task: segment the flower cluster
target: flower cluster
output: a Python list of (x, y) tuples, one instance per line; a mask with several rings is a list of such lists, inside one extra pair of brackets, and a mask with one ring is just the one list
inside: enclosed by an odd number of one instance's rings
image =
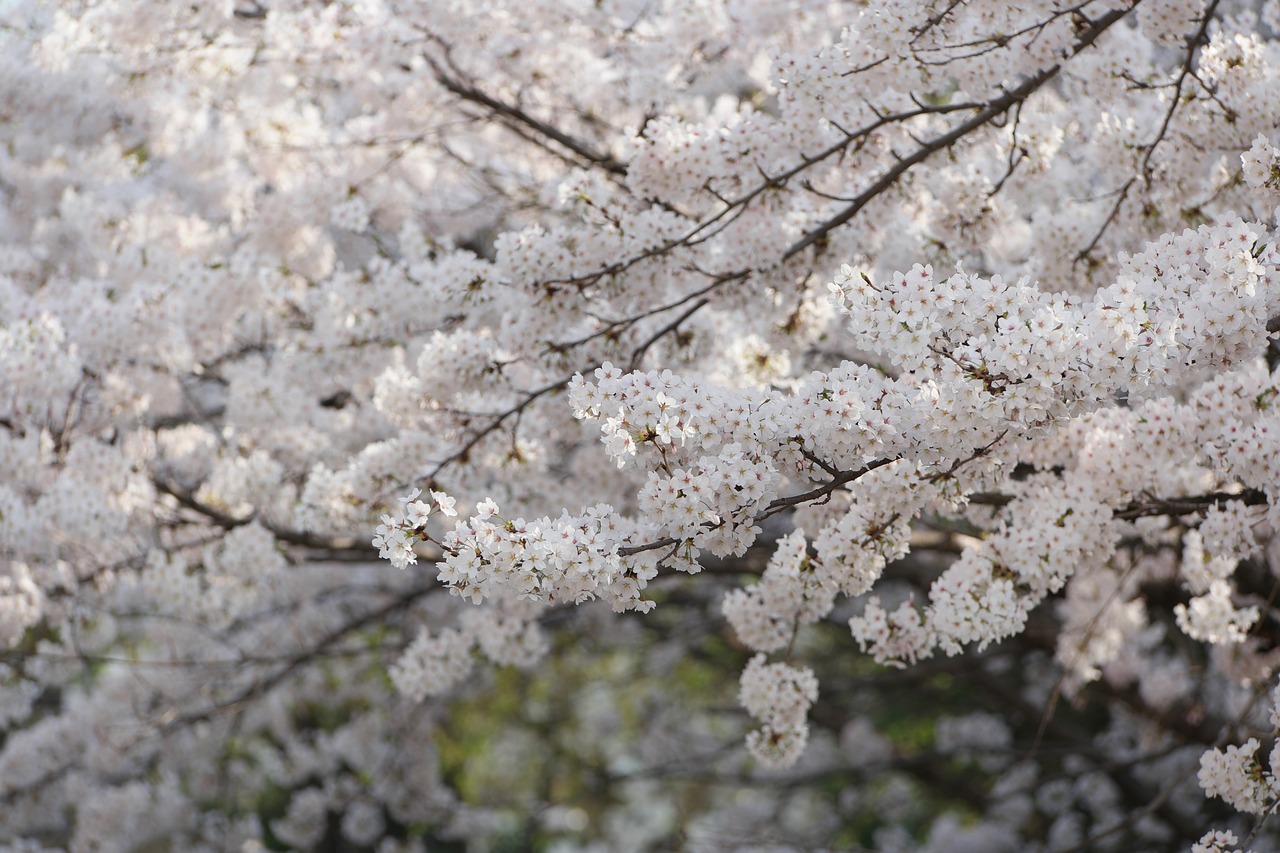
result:
[(1240, 843), (1239, 839), (1232, 831), (1210, 831), (1200, 838), (1198, 842), (1191, 847), (1192, 853), (1252, 853), (1252, 851), (1237, 851), (1236, 845)]
[(418, 538), (425, 538), (425, 528), (433, 507), (446, 516), (456, 516), (455, 499), (440, 492), (431, 491), (431, 504), (418, 499), (421, 489), (415, 489), (400, 500), (404, 508), (397, 515), (383, 515), (372, 544), (379, 549), (379, 556), (390, 561), (395, 566), (402, 569), (418, 561), (413, 545)]
[(830, 612), (837, 590), (826, 582), (818, 561), (805, 553), (807, 544), (802, 530), (796, 530), (780, 541), (759, 583), (747, 589), (732, 590), (723, 600), (722, 611), (738, 637), (751, 648), (763, 652), (775, 652), (783, 649), (792, 642), (800, 626), (814, 623)]
[[(1231, 745), (1224, 750), (1210, 749), (1201, 757), (1198, 782), (1208, 796), (1221, 798), (1238, 810), (1246, 813), (1262, 815), (1271, 809), (1280, 797), (1280, 788), (1276, 784), (1272, 771), (1264, 770), (1256, 756), (1260, 745), (1257, 739), (1251, 738), (1239, 746)], [(1274, 752), (1267, 764), (1273, 764), (1280, 755)]]
[(1187, 605), (1179, 603), (1174, 609), (1178, 625), (1188, 636), (1211, 644), (1240, 643), (1246, 639), (1248, 631), (1260, 616), (1259, 608), (1251, 606), (1243, 608), (1236, 608), (1231, 599), (1231, 586), (1224, 580), (1213, 580), (1204, 594), (1195, 596)]
[(749, 714), (764, 724), (762, 728), (748, 734), (746, 744), (752, 754), (767, 767), (784, 767), (793, 764), (803, 751), (808, 739), (808, 726), (805, 717), (809, 708), (817, 699), (818, 683), (812, 671), (806, 668), (796, 668), (784, 663), (766, 663), (766, 656), (760, 653), (750, 660), (740, 678), (739, 701)]
[(424, 628), (390, 669), (390, 676), (397, 689), (417, 701), (429, 696), (437, 696), (448, 692), (468, 675), (472, 667), (471, 644), (463, 634), (448, 628), (434, 636)]

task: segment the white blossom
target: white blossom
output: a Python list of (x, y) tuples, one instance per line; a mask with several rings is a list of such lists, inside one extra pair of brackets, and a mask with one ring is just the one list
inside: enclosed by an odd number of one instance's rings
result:
[[(1246, 822), (1201, 834), (1213, 813), (1186, 779), (1198, 758), (1202, 793), (1267, 816), (1278, 798), (1268, 712), (1278, 611), (1268, 570), (1280, 559), (1280, 3), (220, 0), (203, 4), (0, 2), (0, 850), (485, 849), (534, 840), (554, 849), (1136, 849), (1239, 847)], [(1280, 845), (1280, 828), (1263, 821), (1250, 845)], [(965, 773), (964, 816), (941, 811)]]

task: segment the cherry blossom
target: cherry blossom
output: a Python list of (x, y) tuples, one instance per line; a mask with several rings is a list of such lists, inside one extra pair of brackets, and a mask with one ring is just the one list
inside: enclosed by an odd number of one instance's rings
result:
[(1280, 652), (1280, 4), (1169, 0), (921, 2), (544, 0), (233, 0), (184, 6), (16, 0), (0, 8), (0, 850), (502, 849), (755, 849), (1264, 850), (1280, 845), (1276, 775)]

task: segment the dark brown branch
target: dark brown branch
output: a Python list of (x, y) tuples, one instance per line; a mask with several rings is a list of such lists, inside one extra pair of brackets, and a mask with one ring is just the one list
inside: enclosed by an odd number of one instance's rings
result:
[(702, 297), (672, 321), (656, 331), (634, 349), (629, 360), (629, 370), (633, 371), (637, 369), (643, 356), (650, 347), (663, 337), (675, 331), (688, 319), (710, 301)]
[[(951, 130), (928, 141), (911, 154), (901, 159), (863, 192), (844, 210), (822, 223), (788, 248), (782, 258), (788, 259), (827, 237), (831, 232), (849, 222), (871, 201), (897, 182), (905, 173), (934, 154), (949, 147), (972, 132), (984, 126), (1014, 106), (1025, 100), (1056, 76), (1064, 66), (1063, 62), (1040, 71), (1003, 95), (990, 101), (972, 118), (962, 123)], [(1128, 14), (1130, 8), (1112, 10), (1098, 19), (1078, 40), (1072, 51), (1073, 56), (1088, 48), (1111, 26)]]
[(532, 116), (520, 108), (491, 97), (477, 88), (452, 76), (432, 56), (424, 54), (425, 60), (431, 67), (438, 82), (447, 90), (463, 100), (482, 106), (516, 127), (508, 127), (513, 130), (525, 128), (560, 145), (578, 157), (615, 175), (622, 176), (626, 174), (626, 166), (610, 156), (594, 150), (584, 142), (573, 137), (556, 127)]
[(433, 584), (426, 587), (415, 588), (401, 594), (385, 605), (366, 612), (330, 631), (303, 651), (288, 659), (284, 665), (266, 678), (256, 681), (229, 699), (200, 710), (179, 714), (172, 710), (158, 722), (161, 733), (167, 733), (179, 727), (207, 720), (224, 713), (233, 713), (247, 702), (267, 694), (300, 668), (320, 656), (358, 630), (376, 624), (397, 611), (405, 609), (421, 598), (444, 589)]
[(1246, 489), (1239, 493), (1216, 492), (1203, 495), (1172, 498), (1153, 498), (1146, 502), (1134, 502), (1125, 507), (1114, 512), (1113, 517), (1123, 520), (1133, 520), (1144, 517), (1167, 515), (1184, 515), (1201, 513), (1218, 504), (1235, 501), (1251, 506), (1266, 505), (1267, 495), (1259, 489)]
[[(1238, 493), (1215, 492), (1202, 495), (1165, 498), (1153, 497), (1145, 501), (1135, 501), (1113, 511), (1113, 517), (1122, 520), (1134, 520), (1139, 518), (1166, 515), (1186, 515), (1200, 513), (1219, 503), (1237, 501), (1249, 506), (1266, 505), (1267, 495), (1259, 489), (1245, 489)], [(1005, 507), (1016, 499), (1012, 496), (998, 493), (976, 493), (969, 496), (968, 500), (970, 504), (995, 507)]]
[[(826, 497), (839, 488), (856, 480), (868, 472), (892, 463), (893, 458), (875, 461), (856, 471), (839, 472), (824, 484), (807, 492), (774, 499), (758, 514), (754, 516), (753, 521), (762, 521), (788, 508)], [(666, 537), (644, 544), (619, 548), (617, 552), (620, 556), (629, 556), (678, 544), (684, 540), (673, 537)], [(728, 522), (723, 518), (718, 522), (704, 522), (701, 526), (708, 530), (714, 530), (722, 527)]]
[[(1141, 175), (1144, 181), (1149, 183), (1151, 176), (1151, 160), (1157, 148), (1166, 136), (1173, 118), (1181, 103), (1183, 86), (1188, 76), (1192, 74), (1196, 52), (1205, 39), (1208, 27), (1214, 16), (1219, 0), (1212, 0), (1203, 14), (1197, 30), (1187, 38), (1184, 56), (1179, 75), (1173, 85), (1174, 91), (1155, 137), (1143, 147), (1145, 152), (1141, 162)], [(1136, 175), (1128, 179), (1119, 190), (1117, 199), (1105, 220), (1088, 244), (1074, 257), (1076, 263), (1086, 260), (1101, 240), (1118, 215), (1132, 188), (1139, 181)]]
[(214, 525), (228, 531), (245, 525), (257, 518), (278, 540), (291, 544), (319, 550), (341, 556), (358, 556), (371, 560), (376, 558), (377, 550), (360, 540), (349, 537), (325, 537), (301, 531), (283, 528), (268, 523), (255, 514), (244, 517), (231, 516), (196, 500), (192, 493), (175, 484), (157, 477), (153, 481), (158, 491), (171, 497), (182, 507), (195, 512)]
[[(736, 198), (726, 199), (709, 190), (724, 205), (723, 209), (701, 221), (686, 233), (586, 275), (550, 280), (544, 284), (591, 284), (607, 276), (623, 272), (643, 260), (664, 255), (677, 248), (695, 245), (714, 235), (705, 232), (729, 217), (729, 221), (741, 214), (751, 202), (769, 190), (783, 186), (794, 177), (822, 162), (847, 150), (850, 145), (885, 126), (925, 115), (936, 115), (978, 109), (980, 104), (966, 102), (935, 106), (921, 105), (914, 109), (893, 113), (883, 113), (873, 108), (876, 119), (864, 126), (844, 133), (844, 137), (812, 156), (804, 157), (794, 166), (766, 179)], [(725, 277), (742, 277), (746, 272), (739, 272)]]
[(523, 411), (538, 399), (547, 394), (566, 388), (573, 377), (570, 376), (527, 393), (523, 400), (504, 411), (495, 415), (490, 423), (478, 431), (456, 451), (441, 461), (428, 473), (417, 478), (415, 482), (430, 482), (452, 463), (466, 461), (471, 451), (485, 438), (497, 430), (508, 418), (521, 415)]

